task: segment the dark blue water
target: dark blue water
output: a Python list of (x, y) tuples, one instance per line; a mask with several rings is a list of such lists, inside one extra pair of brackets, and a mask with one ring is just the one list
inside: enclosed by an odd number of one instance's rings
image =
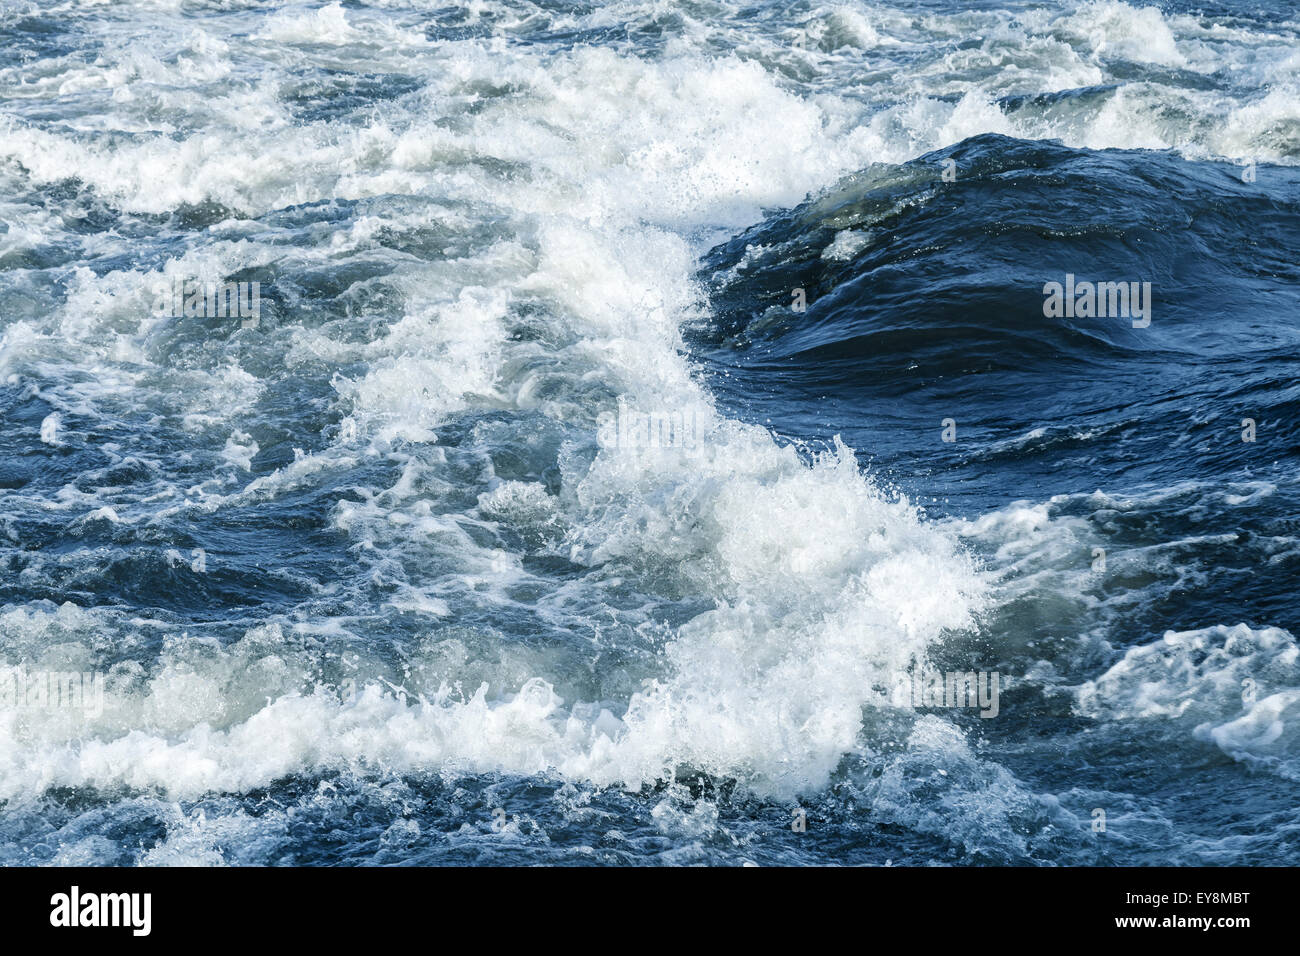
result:
[[(1152, 152), (1072, 150), (1063, 146), (982, 136), (898, 166), (856, 172), (813, 202), (774, 216), (711, 251), (704, 261), (714, 315), (694, 330), (694, 344), (729, 407), (791, 439), (826, 441), (838, 434), (853, 448), (869, 449), (873, 464), (934, 514), (975, 518), (1011, 499), (1041, 501), (1098, 490), (1151, 501), (1097, 530), (1127, 548), (1200, 535), (1227, 535), (1180, 569), (1198, 575), (1201, 587), (1165, 596), (1139, 619), (1154, 628), (1188, 626), (1209, 616), (1296, 628), (1295, 557), (1276, 561), (1296, 529), (1296, 461), (1300, 451), (1300, 390), (1295, 375), (1300, 339), (1300, 182), (1290, 167), (1265, 167), (1247, 184), (1239, 168)], [(1069, 272), (1081, 281), (1147, 281), (1154, 293), (1149, 327), (1136, 328), (1128, 316), (1044, 317), (1042, 287)], [(870, 237), (851, 259), (827, 260), (820, 254), (843, 229)], [(1256, 508), (1228, 511), (1221, 500), (1232, 487), (1268, 489)], [(806, 289), (807, 312), (780, 309), (795, 288)], [(952, 185), (935, 180), (949, 158), (960, 172)], [(770, 250), (736, 269), (752, 245)], [(956, 441), (943, 441), (945, 418), (956, 422)], [(1254, 441), (1243, 440), (1243, 418), (1256, 422)]]
[[(695, 328), (692, 343), (733, 415), (767, 423), (788, 440), (825, 443), (837, 435), (853, 447), (871, 449), (872, 465), (936, 516), (976, 519), (1009, 499), (1049, 503), (1048, 516), (1078, 521), (1090, 547), (1074, 542), (1061, 563), (1088, 569), (1096, 546), (1121, 557), (1077, 594), (1039, 594), (1007, 603), (981, 631), (1006, 674), (1030, 670), (1044, 647), (1072, 645), (1102, 607), (1115, 613), (1102, 632), (1119, 649), (1214, 619), (1295, 630), (1300, 562), (1296, 541), (1300, 315), (1300, 183), (1292, 168), (1270, 167), (1246, 184), (1239, 168), (1151, 152), (1073, 150), (1063, 146), (981, 135), (900, 167), (872, 168), (849, 176), (816, 200), (776, 215), (711, 251), (703, 262), (715, 316)], [(1257, 814), (1285, 820), (1296, 797), (1293, 785), (1239, 774), (1214, 760), (1169, 766), (1140, 748), (1076, 720), (1047, 687), (1015, 698), (1014, 718), (988, 722), (988, 747), (1020, 777), (1046, 786), (1063, 774), (1101, 788), (1118, 773), (1138, 771), (1146, 799), (1160, 802), (1211, 843), (1226, 833), (1257, 837)], [(1156, 289), (1149, 328), (1118, 317), (1046, 318), (1041, 287), (1068, 272), (1084, 277), (1142, 277)], [(870, 237), (851, 259), (827, 261), (820, 253), (846, 228)], [(1077, 650), (1055, 661), (1069, 678), (1084, 679), (1099, 661)], [(1286, 858), (1260, 852), (1203, 861), (1279, 862)], [(807, 289), (807, 312), (781, 308), (795, 288)], [(950, 158), (961, 172), (953, 183), (936, 185), (936, 172)], [(1120, 859), (1142, 863), (1188, 858), (1154, 852)], [(942, 420), (956, 420), (956, 441), (944, 442)], [(1257, 423), (1252, 442), (1243, 439), (1243, 418)], [(1018, 632), (1023, 646), (1006, 646), (1008, 632)], [(1241, 805), (1230, 814), (1215, 803)]]

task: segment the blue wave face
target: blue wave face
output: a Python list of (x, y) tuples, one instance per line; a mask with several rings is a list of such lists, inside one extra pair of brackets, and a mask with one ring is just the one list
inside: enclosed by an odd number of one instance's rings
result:
[[(1044, 501), (1095, 488), (1161, 496), (1112, 529), (1140, 545), (1201, 533), (1225, 536), (1192, 560), (1205, 582), (1192, 594), (1163, 597), (1138, 619), (1152, 628), (1171, 613), (1296, 624), (1291, 560), (1272, 561), (1296, 530), (1295, 460), (1300, 448), (1296, 363), (1300, 309), (1300, 182), (1289, 166), (1252, 170), (1149, 152), (1079, 150), (983, 135), (899, 167), (874, 167), (852, 175), (814, 200), (764, 222), (708, 253), (700, 278), (709, 285), (712, 317), (693, 329), (692, 343), (710, 367), (710, 384), (735, 412), (804, 442), (839, 435), (854, 448), (869, 449), (878, 469), (935, 513), (973, 518), (1013, 499)], [(1224, 488), (1235, 485), (1270, 489), (1257, 508), (1225, 510), (1219, 502)], [(1052, 305), (1072, 280), (1078, 311)]]
[(1294, 4), (1103, 0), (801, 4), (303, 1), (82, 4), (73, 0), (0, 9), (0, 864), (1274, 864), (1290, 862), (1300, 800), (1300, 650), (1297, 646), (1300, 152)]
[[(701, 264), (712, 312), (688, 337), (729, 413), (767, 424), (787, 439), (815, 446), (835, 438), (871, 451), (873, 467), (932, 514), (952, 521), (1007, 585), (1007, 596), (971, 640), (994, 652), (1004, 673), (1051, 672), (1016, 692), (1013, 717), (983, 726), (987, 750), (1039, 789), (1064, 774), (1086, 789), (1106, 790), (1118, 764), (1147, 777), (1142, 799), (1157, 805), (1179, 792), (1182, 820), (1219, 819), (1214, 803), (1241, 801), (1266, 818), (1286, 817), (1291, 790), (1186, 753), (1176, 738), (1143, 736), (1152, 728), (1140, 721), (1101, 730), (1061, 700), (1060, 684), (1089, 683), (1109, 653), (1125, 650), (1115, 682), (1136, 682), (1124, 669), (1145, 654), (1151, 636), (1221, 619), (1296, 628), (1298, 411), (1297, 366), (1300, 181), (1289, 166), (1252, 171), (1160, 153), (1071, 149), (1062, 145), (980, 136), (898, 167), (873, 167), (713, 248)], [(1150, 282), (1150, 315), (1050, 309), (1044, 286), (1074, 280)], [(1158, 686), (1183, 667), (1192, 675), (1216, 643), (1198, 631), (1144, 676)], [(958, 641), (939, 655), (959, 669), (972, 650)], [(1231, 697), (1249, 677), (1225, 681), (1220, 672), (1217, 692)], [(1117, 857), (1132, 863), (1167, 859), (1154, 852)], [(1172, 766), (1146, 747), (1186, 754)], [(1139, 829), (1178, 826), (1145, 818)]]

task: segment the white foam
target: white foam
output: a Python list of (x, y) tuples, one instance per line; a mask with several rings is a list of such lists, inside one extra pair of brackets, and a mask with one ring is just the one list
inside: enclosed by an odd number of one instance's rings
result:
[(1084, 38), (1098, 56), (1104, 58), (1119, 57), (1136, 62), (1176, 67), (1186, 65), (1186, 58), (1180, 51), (1174, 33), (1160, 10), (1153, 6), (1136, 7), (1119, 0), (1091, 0), (1081, 6), (1077, 12), (1063, 20), (1061, 28)]
[(1187, 725), (1195, 737), (1213, 742), (1234, 758), (1267, 766), (1293, 779), (1300, 779), (1300, 650), (1291, 634), (1278, 628), (1253, 629), (1241, 623), (1233, 627), (1219, 626), (1181, 632), (1170, 631), (1153, 643), (1130, 648), (1104, 674), (1078, 687), (1076, 708), (1080, 714), (1106, 720), (1175, 720)]

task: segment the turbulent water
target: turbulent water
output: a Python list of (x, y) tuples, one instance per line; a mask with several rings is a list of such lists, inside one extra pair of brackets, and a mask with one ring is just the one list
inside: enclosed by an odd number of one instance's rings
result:
[[(1290, 0), (757, 2), (455, 0), (0, 2), (0, 692), (0, 864), (698, 864), (1277, 864), (1295, 861), (1300, 808), (1300, 15)], [(898, 694), (899, 678), (926, 669), (999, 675), (997, 716)], [(1048, 309), (1045, 285), (1070, 281), (1150, 283), (1146, 317)], [(192, 283), (246, 283), (260, 295), (254, 319), (171, 305)], [(84, 678), (60, 703), (22, 692), (50, 673)], [(666, 448), (635, 439), (644, 423), (674, 427)]]

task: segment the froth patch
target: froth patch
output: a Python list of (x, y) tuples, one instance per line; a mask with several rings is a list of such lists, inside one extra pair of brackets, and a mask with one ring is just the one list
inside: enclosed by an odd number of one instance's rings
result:
[(1117, 0), (1091, 0), (1064, 22), (1065, 29), (1085, 39), (1097, 55), (1104, 58), (1118, 57), (1135, 62), (1177, 67), (1186, 65), (1186, 58), (1180, 50), (1173, 32), (1161, 11), (1155, 6), (1136, 7)]
[(1254, 629), (1243, 624), (1169, 633), (1151, 644), (1131, 648), (1104, 673), (1077, 688), (1076, 711), (1083, 715), (1111, 721), (1138, 720), (1174, 720), (1191, 724), (1192, 733), (1199, 739), (1210, 741), (1235, 758), (1268, 766), (1295, 780), (1300, 768), (1300, 650), (1291, 634), (1279, 628)]

